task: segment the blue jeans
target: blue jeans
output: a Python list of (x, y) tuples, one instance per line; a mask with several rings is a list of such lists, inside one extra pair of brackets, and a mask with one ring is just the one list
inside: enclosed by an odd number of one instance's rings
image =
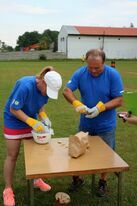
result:
[(98, 135), (99, 136), (114, 150), (115, 150), (115, 136), (116, 128), (113, 128), (112, 130), (104, 132), (95, 132), (97, 133), (93, 132), (90, 132), (84, 128), (84, 130), (80, 125), (79, 129), (80, 130), (78, 131), (89, 132), (89, 135), (94, 136)]
[(114, 151), (115, 149), (115, 141), (116, 137), (115, 139), (115, 133), (116, 129), (111, 129), (113, 130), (109, 131), (96, 134), (101, 137)]

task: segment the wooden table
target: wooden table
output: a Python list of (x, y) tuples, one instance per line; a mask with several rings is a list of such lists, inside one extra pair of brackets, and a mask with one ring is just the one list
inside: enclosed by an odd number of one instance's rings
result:
[(117, 204), (118, 206), (122, 205), (122, 173), (128, 170), (129, 168), (128, 164), (105, 143), (100, 137), (96, 136), (89, 136), (90, 147), (87, 151), (86, 154), (76, 159), (72, 158), (68, 155), (68, 138), (53, 138), (49, 144), (41, 145), (37, 144), (32, 140), (24, 140), (24, 151), (25, 159), (26, 177), (28, 182), (29, 200), (29, 205), (32, 206), (34, 205), (34, 201), (33, 180), (35, 178), (42, 178), (62, 176), (69, 176), (87, 174), (92, 174), (92, 189), (94, 186), (95, 174), (107, 172), (108, 173), (116, 173), (118, 178), (118, 199)]

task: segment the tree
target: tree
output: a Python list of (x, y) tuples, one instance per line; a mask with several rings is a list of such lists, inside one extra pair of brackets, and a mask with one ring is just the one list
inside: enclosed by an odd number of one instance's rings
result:
[(131, 21), (130, 26), (132, 28), (134, 28), (134, 25)]
[(52, 31), (49, 29), (48, 29), (44, 31), (41, 36), (41, 39), (44, 39), (45, 38), (47, 42), (48, 46), (49, 49), (50, 47), (50, 45), (53, 44), (55, 45), (57, 41), (58, 33), (60, 32), (56, 31)]
[(53, 52), (56, 52), (58, 49), (58, 42), (59, 41), (55, 40), (53, 50)]
[(40, 49), (49, 49), (50, 47), (50, 41), (47, 36), (41, 36), (40, 41)]
[(11, 46), (7, 46), (6, 49), (8, 52), (14, 51), (13, 47)]
[(0, 39), (0, 51), (3, 52), (10, 52), (14, 50), (11, 46), (6, 45), (4, 41), (3, 43)]
[(34, 44), (39, 43), (39, 42), (41, 35), (42, 34), (40, 34), (36, 31), (32, 31), (34, 32), (26, 32), (21, 36), (18, 37), (17, 43), (20, 48), (23, 48)]
[(27, 47), (34, 44), (39, 44), (40, 46), (39, 50), (40, 49), (50, 49), (52, 44), (53, 46), (54, 44), (54, 51), (58, 50), (57, 49), (57, 41), (58, 33), (60, 32), (56, 31), (52, 31), (49, 29), (45, 30), (42, 34), (40, 34), (36, 31), (30, 32), (26, 32), (22, 35), (18, 37), (17, 44), (17, 46), (15, 48), (16, 51), (23, 49), (25, 47)]
[(2, 46), (2, 41), (0, 39), (0, 50)]
[(21, 50), (19, 45), (15, 47), (15, 51), (20, 51)]

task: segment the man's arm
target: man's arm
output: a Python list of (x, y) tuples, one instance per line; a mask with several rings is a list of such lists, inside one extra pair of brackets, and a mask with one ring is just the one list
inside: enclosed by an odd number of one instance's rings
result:
[(108, 110), (122, 106), (123, 102), (123, 97), (121, 96), (119, 97), (117, 97), (110, 101), (104, 104), (105, 106), (105, 110)]
[(74, 94), (73, 93), (71, 89), (67, 88), (65, 88), (63, 92), (63, 94), (67, 101), (72, 104), (76, 111), (83, 114), (87, 114), (88, 107), (78, 100)]
[(72, 104), (73, 102), (73, 101), (77, 100), (76, 96), (74, 94), (71, 89), (70, 89), (66, 87), (63, 92), (63, 94), (65, 98), (68, 102)]

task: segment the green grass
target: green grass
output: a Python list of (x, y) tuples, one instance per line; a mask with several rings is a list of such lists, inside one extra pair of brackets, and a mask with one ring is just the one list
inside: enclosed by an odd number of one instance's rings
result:
[(137, 115), (137, 91), (132, 92), (134, 93), (130, 92), (128, 92), (124, 94), (125, 107), (127, 111), (131, 111), (133, 115)]
[[(62, 90), (66, 83), (76, 68), (83, 65), (82, 61), (77, 60), (73, 61), (30, 61), (26, 61), (0, 62), (0, 71), (1, 75), (0, 86), (0, 109), (1, 113), (0, 118), (0, 136), (1, 134), (0, 144), (0, 205), (3, 205), (2, 200), (2, 192), (4, 187), (3, 172), (3, 165), (6, 152), (5, 146), (5, 142), (3, 136), (2, 130), (3, 124), (2, 112), (6, 101), (16, 80), (21, 77), (27, 75), (34, 75), (38, 73), (44, 67), (50, 65), (54, 66), (58, 72), (60, 72), (63, 78), (63, 85)], [(117, 146), (116, 150), (121, 157), (130, 165), (130, 171), (124, 173), (124, 187), (123, 206), (137, 206), (137, 161), (136, 162), (137, 152), (136, 148), (137, 144), (137, 126), (133, 125), (128, 125), (120, 120), (122, 119), (118, 119), (117, 128)], [(79, 115), (75, 113), (71, 106), (67, 102), (62, 95), (62, 91), (61, 90), (58, 102), (51, 99), (46, 106), (46, 110), (49, 116), (52, 121), (55, 132), (55, 137), (64, 137), (68, 136), (77, 132), (77, 127), (78, 123)], [(85, 178), (85, 184), (82, 189), (75, 193), (71, 195), (72, 205), (77, 206), (115, 206), (117, 201), (117, 180), (114, 174), (110, 174), (108, 180), (108, 190), (109, 188), (108, 196), (104, 198), (93, 198), (91, 192), (91, 176), (86, 174)], [(35, 190), (35, 205), (38, 206), (54, 205), (54, 197), (57, 191), (62, 191), (67, 192), (67, 188), (71, 181), (71, 177), (61, 177), (57, 178), (51, 178), (47, 179), (47, 182), (52, 185), (52, 190), (48, 193), (43, 193)], [(23, 151), (23, 147), (21, 147), (20, 153), (17, 164), (15, 175), (14, 184), (14, 188), (16, 196), (16, 206), (23, 206), (27, 205), (27, 191), (26, 193), (27, 186), (25, 177), (24, 160)], [(137, 90), (137, 61), (124, 61), (120, 60), (116, 62), (116, 66), (121, 74), (122, 75), (126, 91), (133, 91)], [(136, 106), (136, 102), (133, 97), (132, 103)], [(106, 63), (110, 64), (110, 61)]]

